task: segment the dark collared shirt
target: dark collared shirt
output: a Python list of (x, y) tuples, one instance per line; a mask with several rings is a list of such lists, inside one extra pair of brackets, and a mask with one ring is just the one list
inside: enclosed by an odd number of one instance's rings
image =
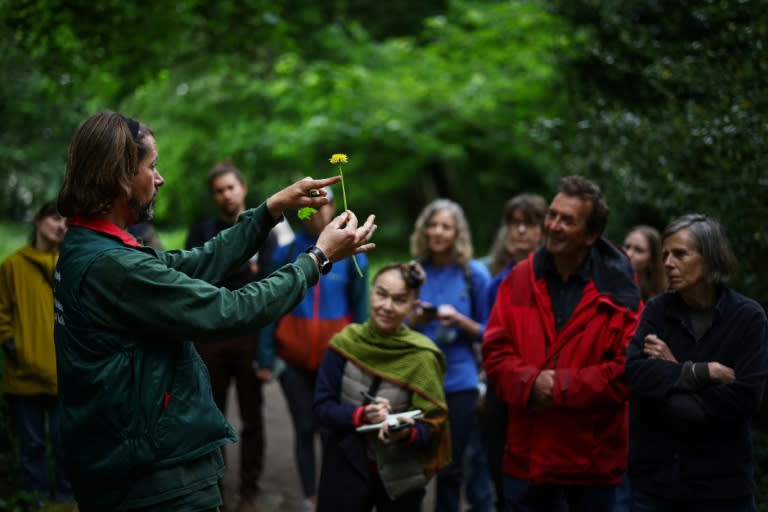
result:
[(553, 256), (547, 252), (544, 262), (544, 271), (551, 300), (552, 311), (555, 317), (556, 328), (558, 332), (570, 317), (581, 298), (585, 286), (592, 274), (592, 258), (590, 252), (580, 268), (565, 281), (563, 281), (555, 266)]

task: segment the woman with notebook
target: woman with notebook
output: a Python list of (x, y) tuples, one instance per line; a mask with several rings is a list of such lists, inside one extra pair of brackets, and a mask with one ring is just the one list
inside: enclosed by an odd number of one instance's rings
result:
[(370, 297), (370, 318), (365, 324), (352, 324), (333, 337), (319, 370), (313, 408), (317, 421), (327, 432), (318, 496), (318, 512), (342, 510), (349, 511), (420, 511), (428, 479), (451, 459), (451, 446), (443, 384), (445, 360), (440, 350), (429, 339), (404, 325), (403, 321), (412, 312), (425, 276), (423, 269), (417, 262), (385, 265), (375, 275)]

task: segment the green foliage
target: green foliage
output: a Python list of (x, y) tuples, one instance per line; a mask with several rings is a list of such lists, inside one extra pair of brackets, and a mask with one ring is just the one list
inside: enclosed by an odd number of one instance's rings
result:
[(11, 254), (19, 249), (27, 243), (30, 235), (29, 228), (31, 227), (27, 224), (18, 222), (0, 221), (0, 263)]
[(19, 220), (45, 200), (55, 197), (64, 167), (67, 144), (78, 119), (82, 116), (81, 101), (56, 98), (66, 86), (56, 82), (54, 78), (44, 73), (31, 58), (18, 47), (11, 32), (0, 30), (0, 116), (3, 121), (0, 129), (0, 217)]
[(590, 36), (582, 40), (581, 51), (573, 60), (567, 61), (572, 109), (567, 114), (550, 121), (551, 131), (567, 168), (594, 177), (606, 187), (614, 214), (610, 236), (620, 240), (625, 230), (634, 223), (648, 223), (661, 228), (673, 218), (694, 211), (710, 214), (726, 227), (742, 264), (736, 286), (768, 305), (768, 291), (761, 285), (762, 256), (768, 248), (768, 231), (763, 220), (768, 213), (768, 162), (764, 148), (768, 133), (765, 117), (768, 112), (768, 58), (764, 47), (768, 30), (768, 13), (761, 2), (734, 0), (692, 3), (557, 0), (550, 2), (558, 12)]
[[(0, 8), (0, 219), (21, 219), (57, 191), (65, 166), (67, 144), (78, 123), (92, 112), (110, 108), (147, 122), (157, 134), (161, 172), (168, 181), (158, 197), (156, 222), (166, 249), (183, 248), (187, 224), (211, 214), (211, 200), (205, 188), (207, 170), (217, 161), (231, 157), (247, 176), (251, 206), (301, 176), (327, 176), (326, 155), (340, 147), (356, 157), (344, 169), (351, 182), (349, 201), (358, 215), (377, 213), (376, 251), (370, 255), (372, 266), (403, 258), (412, 224), (424, 204), (438, 196), (451, 197), (465, 206), (478, 249), (490, 246), (503, 200), (524, 190), (550, 196), (559, 175), (579, 173), (595, 179), (604, 188), (613, 212), (607, 235), (618, 242), (631, 225), (642, 222), (662, 228), (670, 219), (691, 211), (707, 212), (725, 224), (743, 265), (736, 286), (768, 305), (761, 258), (768, 248), (767, 210), (768, 166), (766, 154), (768, 95), (768, 11), (759, 0), (658, 1), (592, 0), (443, 0), (370, 2), (365, 0), (328, 0), (321, 3), (292, 0), (180, 0), (170, 5), (105, 1), (4, 0)], [(0, 257), (26, 242), (26, 226), (0, 223)]]
[(318, 211), (314, 208), (310, 207), (303, 207), (305, 208), (300, 208), (297, 213), (299, 220), (305, 220), (311, 218), (312, 215)]
[[(157, 134), (161, 169), (169, 184), (159, 193), (156, 223), (161, 227), (185, 225), (212, 213), (204, 183), (207, 170), (217, 161), (229, 157), (248, 174), (250, 204), (257, 204), (273, 191), (305, 175), (327, 175), (321, 164), (328, 153), (341, 146), (357, 156), (347, 170), (356, 183), (349, 199), (358, 214), (378, 213), (380, 245), (403, 245), (411, 224), (424, 203), (440, 195), (460, 200), (471, 218), (477, 218), (476, 241), (488, 246), (499, 214), (488, 215), (488, 204), (500, 205), (506, 197), (523, 189), (541, 191), (551, 182), (551, 154), (534, 135), (532, 127), (540, 116), (553, 114), (562, 104), (555, 63), (569, 44), (561, 23), (531, 2), (447, 1), (408, 2), (397, 0), (379, 6), (360, 0), (335, 0), (319, 6), (292, 1), (177, 2), (173, 11), (163, 4), (140, 7), (111, 0), (88, 6), (42, 0), (30, 1), (13, 0), (0, 4), (5, 49), (1, 66), (14, 88), (0, 91), (11, 127), (0, 131), (0, 155), (13, 165), (0, 168), (0, 182), (8, 185), (0, 206), (16, 218), (58, 189), (63, 170), (66, 145), (78, 122), (88, 114), (108, 107), (147, 122)], [(23, 96), (33, 117), (25, 117), (10, 103)], [(35, 174), (18, 171), (32, 164), (37, 165)]]
[(78, 122), (96, 109), (113, 108), (150, 123), (158, 135), (161, 169), (168, 182), (159, 195), (157, 224), (164, 229), (185, 225), (212, 213), (204, 176), (214, 162), (230, 156), (247, 174), (252, 206), (280, 187), (306, 175), (325, 176), (324, 156), (340, 146), (356, 156), (346, 170), (354, 183), (349, 200), (358, 214), (377, 213), (379, 250), (404, 248), (411, 224), (423, 205), (438, 195), (461, 201), (472, 223), (476, 248), (490, 245), (503, 199), (524, 190), (549, 195), (559, 175), (581, 173), (597, 179), (606, 190), (613, 212), (608, 235), (618, 241), (633, 223), (644, 222), (658, 226), (691, 209), (710, 213), (728, 227), (743, 264), (737, 285), (766, 303), (768, 291), (760, 290), (759, 254), (766, 249), (768, 234), (760, 219), (766, 214), (765, 118), (768, 62), (764, 51), (768, 12), (755, 0), (727, 0), (693, 3), (545, 0), (541, 1), (435, 0), (415, 3), (397, 0), (380, 5), (360, 0), (330, 0), (321, 6), (293, 0), (181, 1), (173, 5), (140, 6), (108, 0), (97, 5), (49, 0), (10, 0), (0, 3), (0, 111), (5, 122), (0, 130), (0, 216), (18, 219), (57, 190), (64, 167), (67, 142)]
[[(427, 0), (415, 6), (403, 0), (395, 0), (377, 7), (376, 18), (365, 19), (371, 3), (360, 0), (332, 0), (317, 5), (287, 0), (265, 2), (261, 0), (202, 2), (198, 0), (183, 0), (170, 5), (161, 2), (148, 5), (107, 0), (99, 2), (62, 2), (58, 0), (7, 0), (0, 3), (0, 112), (3, 120), (0, 134), (0, 217), (21, 218), (38, 204), (56, 193), (64, 171), (67, 144), (78, 123), (89, 114), (102, 109), (120, 109), (122, 100), (156, 80), (161, 82), (171, 71), (184, 70), (194, 76), (207, 74), (208, 56), (233, 55), (259, 69), (262, 76), (272, 68), (276, 58), (286, 52), (321, 54), (325, 49), (321, 28), (334, 22), (365, 21), (377, 37), (406, 33), (419, 26), (423, 17), (443, 10), (445, 0)], [(225, 118), (214, 111), (207, 114), (217, 120), (216, 129)], [(226, 76), (239, 73), (239, 66), (225, 71)], [(169, 222), (183, 222), (188, 219), (176, 219)], [(142, 112), (130, 112), (137, 118)], [(143, 117), (147, 121), (154, 124), (154, 119)], [(175, 107), (184, 110), (184, 104)]]
[(187, 231), (187, 227), (180, 227), (173, 229), (164, 229), (158, 230), (158, 237), (164, 250), (168, 250), (183, 249), (185, 246)]
[(217, 160), (230, 157), (247, 173), (253, 204), (267, 194), (305, 175), (328, 176), (327, 168), (320, 166), (329, 152), (341, 146), (356, 157), (346, 170), (355, 185), (349, 199), (357, 214), (377, 213), (379, 225), (395, 226), (377, 233), (378, 243), (402, 245), (421, 206), (438, 195), (460, 200), (471, 218), (476, 218), (483, 246), (489, 244), (498, 216), (495, 207), (489, 219), (488, 204), (500, 205), (504, 199), (523, 188), (539, 191), (551, 183), (551, 161), (530, 130), (540, 115), (555, 112), (560, 101), (556, 86), (555, 59), (568, 43), (558, 22), (531, 3), (453, 2), (445, 15), (429, 18), (419, 36), (373, 41), (359, 23), (326, 25), (317, 37), (335, 58), (307, 60), (300, 52), (284, 52), (271, 64), (234, 54), (204, 56), (205, 66), (193, 60), (157, 76), (120, 105), (121, 109), (149, 122), (158, 135), (161, 169), (169, 184), (160, 194), (157, 222), (187, 222), (209, 214), (198, 206), (208, 203), (204, 186), (206, 170)]

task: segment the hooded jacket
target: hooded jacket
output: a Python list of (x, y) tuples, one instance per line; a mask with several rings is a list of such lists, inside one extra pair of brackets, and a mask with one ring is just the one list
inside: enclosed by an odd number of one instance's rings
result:
[[(619, 482), (626, 469), (628, 434), (627, 402), (628, 389), (624, 381), (626, 347), (637, 326), (641, 304), (639, 292), (627, 257), (601, 237), (590, 249), (591, 275), (573, 312), (561, 328), (557, 331), (544, 269), (548, 254), (543, 247), (514, 267), (501, 286), (487, 325), (483, 347), (485, 369), (498, 396), (508, 404), (508, 421), (503, 470), (506, 475), (526, 480), (534, 484), (591, 485), (613, 485)], [(529, 403), (536, 377), (544, 369), (554, 369), (553, 405), (545, 408), (532, 408)]]
[(57, 394), (56, 366), (53, 327), (54, 316), (52, 282), (54, 269), (59, 252), (42, 252), (28, 244), (8, 257), (0, 267), (0, 344), (13, 338), (16, 351), (17, 362), (6, 360), (2, 383), (2, 393), (20, 395)]

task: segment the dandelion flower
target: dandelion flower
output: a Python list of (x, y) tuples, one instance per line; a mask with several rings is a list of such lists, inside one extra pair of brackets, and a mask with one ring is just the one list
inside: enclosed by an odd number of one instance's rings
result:
[(332, 155), (329, 161), (333, 164), (348, 163), (348, 158), (346, 154), (338, 153)]
[[(329, 160), (331, 164), (339, 164), (339, 172), (341, 179), (341, 184), (343, 201), (344, 211), (348, 210), (346, 195), (345, 184), (344, 177), (341, 164), (348, 163), (348, 155), (341, 153), (334, 153)], [(353, 262), (359, 277), (364, 277), (356, 258), (353, 253), (352, 258)]]

